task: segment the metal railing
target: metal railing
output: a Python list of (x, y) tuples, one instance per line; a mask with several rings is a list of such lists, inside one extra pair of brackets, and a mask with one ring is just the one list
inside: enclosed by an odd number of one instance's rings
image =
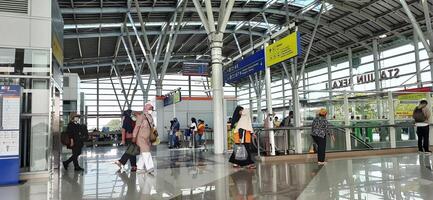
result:
[[(266, 149), (271, 149), (266, 142), (268, 139), (267, 133), (270, 131), (274, 131), (274, 133), (282, 133), (284, 138), (284, 146), (281, 150), (275, 145), (276, 152), (283, 152), (284, 155), (290, 154), (290, 150), (291, 151), (295, 152), (295, 149), (290, 147), (290, 142), (289, 138), (298, 131), (302, 131), (301, 134), (302, 136), (311, 135), (307, 131), (311, 130), (311, 126), (305, 126), (301, 127), (290, 127), (272, 128), (268, 128), (258, 127), (254, 128), (254, 132), (257, 136), (253, 142), (255, 148), (256, 148), (258, 156), (261, 156), (262, 154), (269, 155), (269, 151)], [(336, 137), (346, 137), (346, 130), (349, 129), (350, 133), (351, 142), (356, 143), (360, 149), (366, 150), (370, 150), (381, 149), (372, 145), (374, 143), (379, 143), (384, 141), (376, 142), (371, 141), (367, 142), (366, 140), (355, 134), (354, 129), (385, 129), (387, 131), (391, 128), (413, 128), (413, 124), (410, 122), (406, 122), (393, 125), (386, 124), (380, 125), (367, 125), (345, 126), (346, 125), (335, 126), (335, 125), (331, 127), (331, 131)], [(380, 131), (375, 133), (378, 134), (384, 134)], [(389, 137), (389, 132), (384, 133)], [(301, 154), (303, 152), (296, 152), (297, 154)], [(346, 151), (346, 148), (345, 148), (340, 151)], [(399, 134), (403, 134), (401, 131)], [(433, 124), (430, 124), (431, 127)]]

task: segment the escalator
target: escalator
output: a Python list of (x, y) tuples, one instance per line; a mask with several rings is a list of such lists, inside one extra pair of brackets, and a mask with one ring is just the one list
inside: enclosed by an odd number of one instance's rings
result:
[[(356, 135), (352, 132), (350, 134), (351, 138), (351, 142), (357, 144), (357, 149), (374, 149), (374, 147), (367, 142), (363, 140), (363, 139)], [(334, 130), (336, 131), (336, 135), (340, 135), (344, 136), (345, 134), (345, 130), (346, 129), (342, 128), (335, 127)]]

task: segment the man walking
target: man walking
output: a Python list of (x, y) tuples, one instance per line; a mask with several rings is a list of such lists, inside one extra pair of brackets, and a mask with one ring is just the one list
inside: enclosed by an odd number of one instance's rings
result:
[(429, 120), (431, 113), (429, 105), (428, 107), (428, 102), (425, 100), (421, 100), (419, 104), (414, 110), (413, 115), (413, 119), (415, 120), (415, 124), (417, 128), (418, 144), (418, 149), (420, 153), (424, 152), (426, 154), (431, 154), (431, 152), (429, 149)]

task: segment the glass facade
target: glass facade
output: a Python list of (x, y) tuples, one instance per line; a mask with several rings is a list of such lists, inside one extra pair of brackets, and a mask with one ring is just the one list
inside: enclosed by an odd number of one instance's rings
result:
[(24, 49), (0, 48), (0, 85), (20, 85), (22, 89), (21, 117), (20, 124), (20, 147), (21, 167), (24, 172), (28, 171), (32, 172), (39, 171), (45, 171), (50, 169), (49, 159), (51, 154), (51, 124), (52, 88), (53, 86), (51, 77), (52, 73), (51, 68), (51, 54), (50, 50), (34, 49)]

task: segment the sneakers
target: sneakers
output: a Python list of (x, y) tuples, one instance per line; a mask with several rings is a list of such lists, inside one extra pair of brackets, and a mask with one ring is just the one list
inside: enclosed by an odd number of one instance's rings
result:
[(68, 164), (70, 164), (64, 161), (62, 163), (65, 170), (68, 170)]
[(122, 167), (122, 163), (121, 165), (120, 161), (116, 160), (118, 161), (116, 161), (112, 164), (114, 164), (118, 166), (121, 171)]
[(84, 169), (80, 167), (77, 167), (73, 170), (78, 171), (84, 171)]
[(147, 171), (146, 173), (150, 175), (154, 176), (155, 171), (154, 170), (153, 168), (148, 170)]
[(425, 155), (431, 155), (433, 153), (430, 151), (425, 151), (425, 153), (424, 151)]

